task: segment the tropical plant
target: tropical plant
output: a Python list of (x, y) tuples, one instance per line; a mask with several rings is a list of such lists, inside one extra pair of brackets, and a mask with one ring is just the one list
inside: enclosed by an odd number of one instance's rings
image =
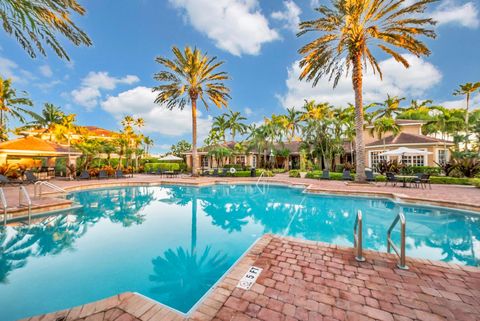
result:
[(230, 98), (229, 89), (224, 85), (224, 81), (229, 79), (228, 74), (218, 70), (223, 64), (223, 62), (218, 62), (216, 57), (211, 58), (201, 52), (196, 48), (192, 50), (190, 47), (186, 47), (183, 52), (176, 47), (172, 47), (172, 51), (175, 58), (172, 60), (162, 57), (157, 57), (156, 62), (162, 65), (166, 69), (155, 74), (154, 79), (163, 83), (153, 88), (153, 92), (159, 92), (154, 102), (163, 105), (164, 103), (167, 108), (172, 109), (176, 107), (183, 110), (187, 103), (191, 103), (192, 113), (192, 174), (196, 176), (198, 174), (197, 143), (197, 100), (200, 99), (203, 103), (206, 109), (208, 109), (208, 100), (220, 108), (227, 105), (227, 99)]
[(247, 119), (239, 113), (241, 112), (234, 112), (230, 110), (229, 113), (224, 114), (226, 117), (227, 124), (227, 128), (230, 130), (231, 138), (232, 141), (235, 142), (235, 137), (237, 133), (241, 134), (241, 135), (245, 133), (247, 129), (247, 125), (242, 122), (243, 121)]
[(226, 114), (222, 114), (213, 118), (212, 126), (210, 131), (214, 131), (216, 135), (217, 135), (221, 138), (222, 142), (226, 142), (226, 130), (228, 129), (229, 125), (229, 124), (226, 118)]
[(454, 91), (453, 95), (464, 95), (466, 98), (466, 103), (465, 124), (465, 151), (469, 150), (468, 149), (469, 137), (469, 108), (470, 98), (473, 93), (480, 90), (480, 82), (476, 82), (474, 83), (469, 83), (461, 84), (458, 89)]
[(385, 136), (386, 133), (390, 133), (394, 136), (397, 136), (400, 132), (400, 128), (398, 124), (396, 123), (395, 119), (384, 116), (379, 118), (375, 119), (373, 123), (373, 127), (371, 128), (370, 132), (372, 136), (376, 134), (379, 138), (383, 140), (384, 151), (386, 149), (386, 145)]
[(45, 56), (46, 54), (45, 45), (49, 46), (59, 57), (69, 60), (69, 57), (57, 38), (57, 34), (62, 34), (76, 46), (83, 45), (90, 46), (92, 43), (87, 34), (78, 27), (71, 19), (72, 14), (85, 15), (85, 9), (75, 0), (2, 0), (0, 7), (0, 17), (4, 31), (9, 34), (14, 36), (19, 43), (28, 54), (34, 59), (38, 52)]
[(400, 98), (396, 96), (391, 96), (387, 94), (387, 99), (382, 102), (376, 102), (370, 105), (368, 109), (374, 107), (380, 107), (373, 112), (373, 116), (375, 119), (380, 118), (392, 118), (400, 114), (408, 108), (400, 107), (400, 102), (406, 99), (404, 98)]
[(424, 43), (416, 38), (420, 36), (435, 37), (435, 31), (424, 27), (435, 24), (432, 19), (419, 16), (433, 0), (425, 0), (404, 5), (403, 1), (362, 0), (360, 1), (332, 0), (332, 7), (321, 6), (315, 10), (321, 15), (317, 20), (301, 22), (299, 36), (312, 32), (321, 32), (320, 37), (302, 47), (299, 52), (303, 57), (300, 62), (301, 71), (300, 80), (314, 81), (312, 86), (316, 86), (321, 78), (326, 77), (332, 80), (335, 88), (342, 74), (352, 71), (352, 80), (355, 97), (355, 105), (356, 151), (357, 155), (356, 168), (356, 181), (366, 181), (365, 170), (365, 148), (363, 138), (364, 117), (362, 92), (363, 70), (368, 64), (382, 77), (381, 68), (371, 51), (374, 45), (408, 68), (408, 60), (395, 49), (404, 49), (417, 56), (429, 55), (430, 51)]
[(293, 108), (287, 108), (287, 112), (284, 116), (284, 125), (286, 133), (287, 139), (290, 142), (294, 139), (296, 134), (300, 129), (301, 116), (301, 112), (292, 107)]
[(190, 143), (185, 140), (181, 140), (176, 144), (171, 146), (170, 149), (171, 153), (176, 156), (179, 157), (183, 157), (184, 155), (184, 153), (191, 151), (192, 147)]
[(32, 101), (27, 97), (27, 92), (22, 92), (22, 96), (18, 96), (16, 89), (12, 87), (12, 83), (10, 79), (4, 79), (0, 77), (0, 140), (4, 141), (8, 139), (7, 132), (7, 121), (9, 117), (16, 119), (25, 124), (25, 115), (33, 116), (37, 114), (26, 108), (27, 107), (32, 107), (33, 105)]
[(143, 142), (145, 154), (146, 157), (150, 155), (150, 148), (154, 145), (154, 141), (149, 136), (145, 136), (144, 138), (143, 136)]

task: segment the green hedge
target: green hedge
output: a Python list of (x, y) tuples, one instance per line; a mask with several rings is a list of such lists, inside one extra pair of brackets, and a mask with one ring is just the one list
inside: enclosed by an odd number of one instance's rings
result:
[(402, 169), (402, 173), (406, 175), (413, 175), (417, 173), (421, 173), (433, 175), (437, 176), (441, 174), (441, 169), (440, 167), (420, 166), (408, 166)]
[(172, 171), (177, 170), (182, 170), (181, 163), (149, 163), (145, 164), (145, 172), (156, 171), (159, 169), (163, 170)]
[(477, 187), (478, 188), (480, 188), (480, 178), (478, 179), (472, 179), (472, 181), (473, 185)]
[(438, 176), (432, 176), (431, 175), (430, 180), (432, 184), (447, 184), (466, 185), (471, 185), (473, 184), (473, 180), (468, 178), (458, 178), (454, 177)]

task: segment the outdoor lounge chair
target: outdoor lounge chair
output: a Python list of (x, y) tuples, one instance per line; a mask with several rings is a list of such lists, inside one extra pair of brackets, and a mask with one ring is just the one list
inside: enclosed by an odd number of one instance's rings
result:
[(90, 179), (91, 177), (88, 171), (84, 170), (83, 170), (79, 176), (76, 178), (80, 180), (85, 179)]
[(324, 180), (329, 180), (330, 178), (329, 170), (323, 170), (322, 173), (321, 179)]
[(202, 172), (201, 176), (205, 176), (206, 177), (210, 176), (210, 172), (209, 169), (203, 169)]
[(100, 170), (99, 172), (98, 179), (107, 179), (109, 178), (108, 173), (104, 170)]
[(388, 172), (386, 174), (386, 181), (385, 185), (386, 187), (388, 183), (390, 183), (394, 185), (392, 186), (396, 186), (396, 185), (398, 181), (399, 180), (395, 177), (394, 173)]
[(351, 181), (352, 179), (352, 177), (350, 173), (350, 170), (345, 170), (343, 171), (342, 180), (346, 180)]
[(375, 180), (374, 174), (372, 170), (366, 170), (365, 172), (367, 181), (370, 182), (374, 182)]
[(29, 183), (35, 183), (40, 180), (32, 173), (34, 172), (29, 171), (25, 171), (25, 181)]
[(221, 177), (226, 177), (228, 172), (228, 169), (227, 168), (223, 168), (221, 173), (218, 175)]
[(427, 184), (428, 184), (430, 189), (432, 189), (431, 184), (430, 178), (430, 174), (422, 174), (421, 179), (420, 177), (421, 183), (426, 189)]
[(7, 177), (4, 175), (0, 175), (0, 185), (5, 186), (5, 185), (14, 184), (22, 184), (23, 182), (24, 181), (18, 180), (12, 180)]
[(127, 178), (127, 176), (125, 176), (122, 170), (116, 170), (115, 173), (115, 177), (118, 178)]
[(76, 178), (79, 179), (89, 179), (91, 178), (89, 173), (87, 172), (89, 171), (82, 171), (78, 177)]
[(154, 174), (157, 175), (163, 176), (164, 175), (164, 171), (162, 169), (158, 168)]
[(218, 177), (219, 176), (218, 169), (219, 168), (215, 168), (213, 171), (212, 177), (213, 176), (214, 177)]

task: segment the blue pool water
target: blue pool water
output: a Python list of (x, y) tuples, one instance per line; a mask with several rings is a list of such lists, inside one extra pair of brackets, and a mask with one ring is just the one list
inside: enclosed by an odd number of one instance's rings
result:
[[(326, 196), (304, 194), (301, 189), (276, 186), (232, 185), (216, 185), (202, 188), (175, 186), (149, 187), (133, 187), (79, 192), (70, 196), (77, 202), (83, 205), (82, 209), (68, 211), (38, 219), (30, 226), (19, 224), (0, 230), (0, 320), (7, 321), (82, 304), (127, 291), (136, 291), (182, 312), (188, 312), (209, 289), (262, 234), (270, 233), (351, 246), (353, 238), (352, 231), (356, 209), (364, 212), (364, 248), (386, 251), (386, 230), (401, 208), (407, 217), (407, 254), (410, 256), (478, 266), (480, 255), (480, 215), (443, 208), (413, 206), (395, 203), (390, 200), (341, 196)], [(393, 236), (397, 241), (400, 234), (396, 231)]]

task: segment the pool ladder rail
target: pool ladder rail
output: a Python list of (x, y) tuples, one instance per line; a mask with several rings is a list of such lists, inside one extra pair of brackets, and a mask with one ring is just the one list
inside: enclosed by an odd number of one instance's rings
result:
[(36, 181), (34, 185), (34, 196), (37, 197), (41, 197), (42, 193), (42, 187), (44, 186), (49, 188), (55, 191), (56, 192), (64, 194), (68, 194), (68, 192), (64, 189), (54, 184), (47, 181)]
[(3, 189), (4, 188), (0, 188), (0, 202), (2, 203), (3, 211), (3, 225), (6, 226), (7, 222), (7, 212), (8, 206)]
[(30, 196), (27, 191), (25, 187), (26, 186), (20, 186), (19, 191), (19, 207), (25, 206), (28, 207), (28, 224), (32, 223), (31, 222), (31, 214), (32, 202)]
[[(400, 212), (395, 218), (388, 230), (387, 235), (387, 252), (391, 254), (391, 249), (393, 249), (395, 253), (399, 258), (399, 262), (397, 263), (397, 267), (403, 270), (408, 270), (408, 266), (406, 264), (406, 220), (403, 212)], [(363, 219), (362, 212), (358, 209), (355, 220), (353, 232), (354, 236), (354, 247), (355, 259), (359, 262), (364, 262), (365, 258), (363, 255)], [(401, 236), (400, 249), (395, 245), (391, 238), (391, 233), (399, 221), (401, 224)]]

